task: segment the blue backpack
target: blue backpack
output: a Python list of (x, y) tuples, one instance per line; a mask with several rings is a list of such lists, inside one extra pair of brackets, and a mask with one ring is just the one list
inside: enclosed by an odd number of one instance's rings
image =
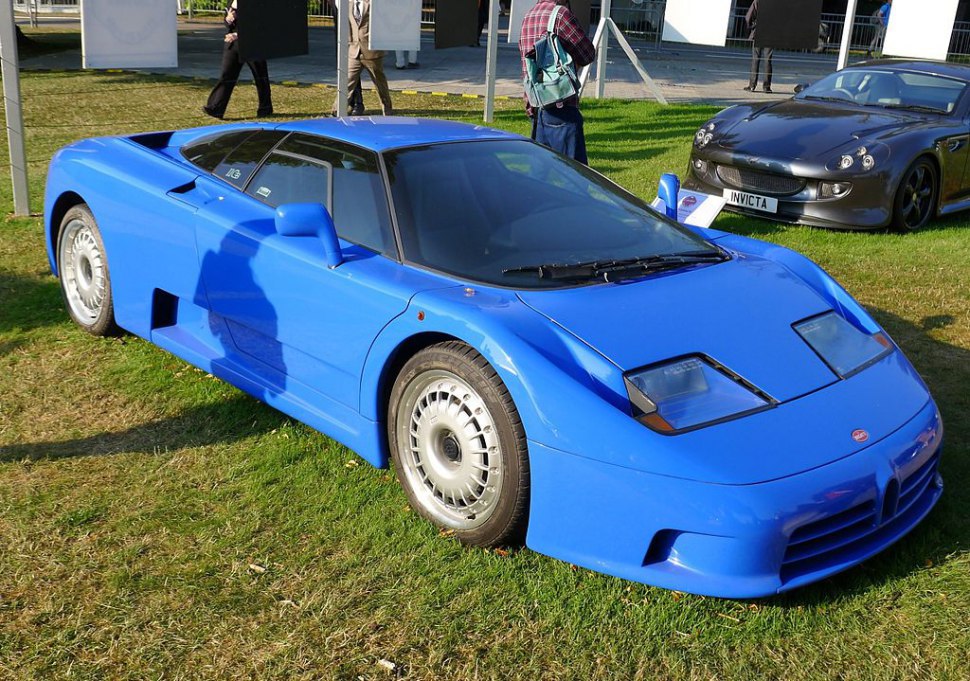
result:
[(571, 55), (564, 49), (558, 37), (554, 33), (555, 23), (563, 6), (557, 6), (550, 17), (545, 35), (536, 42), (534, 50), (525, 57), (526, 72), (524, 86), (530, 105), (536, 108), (545, 108), (579, 94), (580, 85)]

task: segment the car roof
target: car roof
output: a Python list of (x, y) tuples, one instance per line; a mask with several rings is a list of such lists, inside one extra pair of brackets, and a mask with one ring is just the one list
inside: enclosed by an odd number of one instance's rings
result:
[(936, 61), (905, 59), (878, 59), (870, 60), (854, 64), (848, 68), (860, 68), (875, 67), (888, 68), (892, 70), (917, 72), (951, 77), (970, 82), (970, 65)]
[(379, 152), (401, 147), (418, 146), (435, 143), (497, 139), (523, 139), (519, 135), (497, 130), (480, 125), (473, 125), (452, 121), (390, 116), (366, 116), (364, 117), (325, 118), (288, 122), (276, 127), (280, 130), (301, 132), (319, 135)]

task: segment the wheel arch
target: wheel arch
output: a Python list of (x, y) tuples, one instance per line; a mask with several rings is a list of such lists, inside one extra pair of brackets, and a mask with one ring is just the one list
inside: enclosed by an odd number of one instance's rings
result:
[(469, 344), (465, 340), (444, 332), (430, 331), (417, 333), (403, 338), (386, 354), (370, 390), (365, 391), (362, 384), (361, 401), (361, 411), (363, 415), (374, 419), (378, 433), (376, 439), (379, 449), (377, 453), (377, 466), (383, 468), (389, 466), (389, 446), (386, 425), (386, 414), (394, 381), (407, 361), (423, 349), (442, 342), (455, 341)]
[(59, 276), (59, 268), (57, 260), (57, 245), (62, 221), (69, 210), (75, 206), (87, 203), (81, 195), (73, 191), (64, 191), (56, 199), (48, 213), (46, 229), (50, 247), (50, 255), (52, 271), (55, 276)]

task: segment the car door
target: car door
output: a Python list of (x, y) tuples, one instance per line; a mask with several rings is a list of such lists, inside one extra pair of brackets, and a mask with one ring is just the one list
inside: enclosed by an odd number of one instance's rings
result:
[[(215, 174), (243, 185), (244, 191), (227, 191), (222, 199), (205, 205), (198, 213), (197, 238), (201, 261), (202, 280), (210, 310), (211, 324), (235, 362), (258, 376), (271, 393), (287, 393), (291, 398), (316, 403), (319, 394), (357, 411), (361, 369), (372, 341), (386, 324), (404, 310), (411, 296), (423, 286), (422, 277), (398, 263), (385, 190), (376, 153), (294, 132), (270, 152), (249, 180), (245, 167), (237, 175), (231, 154)], [(344, 262), (332, 270), (325, 265), (323, 243), (315, 236), (282, 236), (275, 231), (275, 206), (296, 202), (321, 202), (332, 212), (341, 241)]]

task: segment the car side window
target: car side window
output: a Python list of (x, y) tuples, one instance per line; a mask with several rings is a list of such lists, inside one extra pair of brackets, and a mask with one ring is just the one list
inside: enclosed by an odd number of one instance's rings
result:
[(376, 154), (354, 146), (302, 133), (293, 133), (276, 148), (256, 174), (247, 189), (248, 194), (272, 206), (295, 202), (319, 202), (325, 204), (333, 217), (338, 236), (353, 243), (396, 257), (387, 199)]
[(254, 170), (267, 154), (287, 133), (274, 130), (260, 130), (253, 133), (232, 150), (213, 170), (213, 174), (240, 189), (244, 187), (250, 178)]
[(288, 203), (300, 203), (304, 202), (323, 203), (330, 211), (332, 169), (329, 164), (295, 155), (277, 151), (270, 155), (256, 174), (246, 190), (247, 194), (273, 207)]

